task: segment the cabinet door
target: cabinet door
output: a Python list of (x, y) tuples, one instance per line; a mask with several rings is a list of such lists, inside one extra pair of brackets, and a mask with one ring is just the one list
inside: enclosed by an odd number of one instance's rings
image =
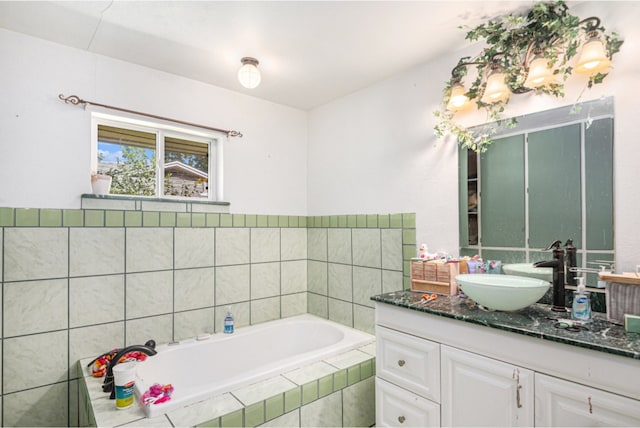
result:
[(439, 405), (404, 389), (376, 377), (376, 426), (381, 427), (440, 427), (440, 409)]
[(441, 361), (442, 365), (441, 386), (441, 417), (443, 426), (534, 426), (534, 379), (532, 371), (475, 354), (441, 345)]
[(632, 399), (582, 385), (536, 373), (535, 378), (535, 401), (536, 409), (535, 426), (579, 426), (583, 427), (604, 426), (640, 426), (640, 402)]
[(439, 369), (440, 365), (439, 344), (420, 338), (382, 327), (376, 326), (377, 355), (376, 362), (376, 373), (380, 377), (435, 402), (440, 403), (440, 376)]

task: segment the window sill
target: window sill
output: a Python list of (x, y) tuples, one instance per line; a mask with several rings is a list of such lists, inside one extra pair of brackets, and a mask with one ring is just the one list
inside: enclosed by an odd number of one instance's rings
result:
[(119, 195), (83, 194), (81, 197), (81, 209), (101, 209), (114, 210), (137, 211), (150, 211), (208, 213), (229, 213), (230, 203), (226, 202), (202, 200), (162, 198)]

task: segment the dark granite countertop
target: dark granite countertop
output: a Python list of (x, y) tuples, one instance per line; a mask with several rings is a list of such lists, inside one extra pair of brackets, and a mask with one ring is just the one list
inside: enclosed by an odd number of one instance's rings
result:
[(630, 333), (625, 331), (624, 327), (608, 322), (604, 313), (594, 312), (592, 321), (575, 331), (569, 329), (556, 327), (559, 319), (570, 319), (570, 313), (562, 314), (551, 310), (551, 306), (537, 303), (519, 311), (510, 312), (490, 311), (478, 306), (470, 300), (456, 296), (438, 295), (437, 300), (427, 301), (420, 300), (423, 293), (406, 290), (372, 296), (371, 300), (417, 311), (445, 317), (538, 338), (622, 356), (640, 360), (640, 333)]

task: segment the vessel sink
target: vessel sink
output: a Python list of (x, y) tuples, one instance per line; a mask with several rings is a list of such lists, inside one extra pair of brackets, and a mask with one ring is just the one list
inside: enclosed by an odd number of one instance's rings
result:
[(541, 268), (534, 267), (533, 263), (517, 263), (515, 264), (504, 264), (502, 267), (503, 272), (508, 275), (522, 276), (531, 278), (540, 279), (546, 281), (552, 281), (553, 273), (553, 268), (547, 267), (539, 267)]
[(544, 280), (513, 275), (489, 274), (461, 274), (456, 276), (456, 280), (459, 286), (464, 292), (468, 296), (477, 303), (489, 309), (504, 311), (514, 311), (525, 308), (536, 302), (545, 295), (551, 284)]

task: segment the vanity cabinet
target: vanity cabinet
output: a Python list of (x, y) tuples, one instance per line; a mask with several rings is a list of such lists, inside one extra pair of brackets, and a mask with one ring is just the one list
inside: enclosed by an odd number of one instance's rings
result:
[(441, 384), (442, 388), (441, 419), (443, 426), (509, 426), (513, 427), (534, 425), (534, 373), (530, 370), (468, 352), (442, 345), (441, 350)]
[(640, 405), (638, 401), (575, 383), (536, 373), (535, 378), (535, 426), (579, 426), (583, 427), (602, 426), (640, 426)]
[(376, 303), (376, 333), (377, 339), (376, 426), (630, 426), (640, 426), (640, 390), (637, 385), (640, 374), (640, 361), (633, 359), (527, 336), (432, 314), (424, 313), (386, 304)]

